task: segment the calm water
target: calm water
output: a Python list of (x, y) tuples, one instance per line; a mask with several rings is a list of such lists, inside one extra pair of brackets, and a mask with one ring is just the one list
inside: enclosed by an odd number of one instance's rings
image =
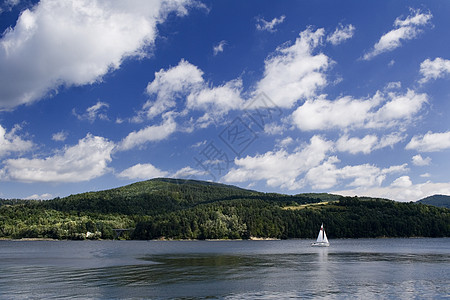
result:
[(361, 239), (357, 240), (332, 240), (330, 248), (312, 248), (308, 240), (266, 241), (36, 241), (0, 241), (0, 299), (48, 299), (52, 298), (107, 299), (290, 299), (298, 298), (352, 299), (450, 299), (450, 239)]

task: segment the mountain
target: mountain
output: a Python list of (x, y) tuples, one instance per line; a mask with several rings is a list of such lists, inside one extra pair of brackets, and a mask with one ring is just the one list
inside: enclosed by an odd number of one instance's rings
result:
[(450, 208), (450, 196), (444, 195), (433, 195), (417, 201), (419, 203), (436, 206), (439, 207)]
[(401, 203), (385, 199), (349, 197), (323, 193), (319, 194), (310, 193), (306, 194), (288, 195), (273, 193), (265, 193), (217, 183), (193, 180), (160, 178), (140, 182), (109, 190), (83, 193), (46, 201), (24, 200), (0, 200), (0, 238), (19, 238), (92, 239), (96, 238), (111, 239), (115, 237), (115, 229), (130, 229), (121, 237), (129, 239), (247, 239), (251, 237), (272, 238), (314, 238), (321, 223), (325, 224), (329, 238), (396, 237), (425, 236), (433, 237), (442, 236), (450, 236), (450, 209), (412, 203)]

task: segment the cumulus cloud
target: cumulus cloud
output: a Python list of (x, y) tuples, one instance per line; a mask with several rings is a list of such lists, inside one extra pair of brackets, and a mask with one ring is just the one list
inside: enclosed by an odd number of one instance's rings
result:
[(450, 149), (450, 131), (439, 133), (434, 133), (430, 131), (423, 135), (417, 135), (413, 136), (409, 143), (406, 145), (405, 149), (410, 150), (416, 150), (420, 152), (436, 152), (441, 151), (446, 149)]
[(0, 14), (6, 11), (11, 11), (15, 6), (19, 5), (21, 1), (19, 0), (5, 0), (1, 3), (0, 4)]
[(102, 80), (103, 76), (112, 70), (118, 69), (125, 59), (131, 57), (142, 57), (147, 55), (147, 47), (152, 45), (157, 35), (156, 28), (157, 24), (163, 22), (171, 11), (184, 16), (190, 3), (186, 0), (172, 1), (168, 0), (151, 2), (143, 0), (124, 3), (120, 2), (80, 0), (76, 1), (43, 0), (33, 7), (22, 12), (14, 28), (7, 29), (0, 41), (0, 109), (11, 109), (21, 104), (30, 103), (55, 92), (62, 86), (68, 87), (95, 83)]
[(430, 164), (431, 162), (431, 158), (429, 157), (424, 158), (419, 154), (418, 154), (412, 157), (412, 163), (417, 166), (426, 166)]
[(190, 109), (201, 109), (210, 112), (228, 112), (229, 110), (238, 109), (243, 107), (244, 101), (241, 97), (241, 92), (243, 88), (242, 79), (236, 79), (228, 82), (223, 85), (211, 88), (205, 87), (189, 94), (187, 98), (187, 107)]
[(58, 132), (52, 135), (52, 140), (57, 141), (65, 141), (68, 136), (68, 133), (64, 131), (59, 131), (61, 132)]
[(364, 60), (370, 60), (376, 56), (382, 53), (394, 50), (402, 45), (402, 41), (409, 40), (416, 38), (422, 31), (421, 27), (427, 25), (432, 17), (432, 15), (430, 12), (424, 13), (418, 10), (411, 9), (411, 14), (405, 19), (397, 18), (394, 23), (394, 29), (383, 35), (370, 52), (366, 53), (363, 57)]
[(170, 68), (167, 70), (162, 69), (155, 73), (155, 79), (147, 85), (146, 93), (155, 100), (149, 100), (145, 103), (138, 119), (142, 121), (142, 115), (150, 119), (175, 107), (179, 98), (188, 94), (193, 90), (200, 89), (204, 82), (202, 75), (204, 74), (199, 68), (182, 59), (177, 66)]
[(8, 155), (15, 152), (18, 153), (22, 153), (31, 150), (34, 145), (32, 141), (26, 140), (22, 137), (16, 133), (22, 128), (18, 125), (16, 125), (8, 133), (5, 128), (0, 125), (0, 158)]
[(48, 193), (45, 193), (40, 195), (38, 194), (34, 194), (24, 198), (24, 199), (31, 200), (46, 200), (51, 199), (53, 198), (52, 194)]
[(409, 176), (402, 176), (396, 179), (392, 182), (391, 187), (408, 188), (411, 186), (412, 186), (412, 182)]
[(438, 57), (433, 60), (427, 59), (421, 63), (420, 68), (420, 73), (422, 74), (423, 78), (419, 81), (420, 83), (424, 83), (432, 79), (436, 79), (441, 78), (449, 74), (450, 74), (450, 60), (445, 59), (441, 58)]
[(117, 173), (117, 177), (122, 178), (143, 180), (160, 177), (183, 178), (190, 178), (207, 174), (207, 172), (200, 170), (195, 169), (188, 166), (180, 169), (173, 173), (166, 171), (161, 170), (149, 163), (143, 164), (138, 163), (138, 164), (126, 169), (118, 174)]
[(257, 17), (256, 20), (257, 21), (256, 26), (257, 30), (263, 31), (274, 32), (276, 31), (276, 26), (284, 22), (285, 18), (285, 16), (283, 15), (278, 18), (275, 18), (270, 21), (267, 21), (261, 17)]
[(336, 145), (337, 151), (348, 152), (352, 154), (356, 154), (361, 152), (367, 154), (371, 152), (378, 141), (378, 137), (374, 135), (367, 135), (362, 139), (355, 137), (349, 138), (349, 135), (343, 135), (337, 140)]
[(217, 45), (213, 47), (213, 51), (214, 55), (216, 55), (224, 51), (224, 46), (227, 44), (225, 40), (220, 41)]
[(406, 164), (393, 166), (381, 169), (378, 167), (370, 164), (366, 164), (351, 166), (346, 166), (342, 168), (339, 168), (335, 165), (341, 161), (336, 156), (330, 157), (320, 165), (310, 169), (307, 173), (305, 177), (306, 182), (311, 185), (315, 189), (329, 189), (335, 186), (343, 180), (353, 180), (346, 186), (365, 187), (380, 186), (385, 179), (387, 174), (400, 172), (404, 172), (408, 169)]
[(405, 94), (401, 94), (391, 93), (385, 94), (379, 91), (371, 98), (367, 99), (355, 99), (349, 96), (341, 97), (333, 101), (325, 99), (325, 96), (321, 96), (315, 99), (310, 99), (296, 109), (292, 115), (292, 122), (301, 130), (307, 131), (316, 130), (322, 130), (338, 128), (342, 129), (363, 128), (384, 128), (396, 126), (401, 122), (406, 122), (411, 120), (421, 109), (424, 104), (428, 102), (428, 98), (426, 94), (417, 94), (415, 91), (410, 90)]
[(171, 177), (176, 178), (183, 178), (187, 179), (190, 178), (194, 178), (197, 176), (207, 175), (209, 173), (203, 170), (200, 170), (192, 168), (189, 166), (177, 170), (175, 173), (174, 172), (171, 176)]
[(26, 158), (10, 159), (3, 161), (4, 166), (0, 171), (0, 179), (5, 180), (28, 182), (76, 182), (87, 181), (100, 176), (109, 171), (108, 164), (111, 160), (111, 154), (115, 145), (114, 143), (102, 137), (94, 136), (90, 134), (79, 141), (77, 145), (65, 148), (55, 155), (44, 158), (36, 158), (30, 159)]
[(92, 123), (93, 122), (97, 119), (104, 120), (108, 120), (108, 115), (107, 117), (106, 111), (109, 107), (109, 104), (105, 102), (98, 101), (96, 104), (86, 109), (85, 113), (81, 114), (76, 113), (75, 109), (72, 110), (73, 114), (80, 120), (87, 120)]
[(226, 182), (241, 182), (265, 180), (267, 185), (271, 187), (277, 187), (286, 188), (292, 190), (300, 188), (303, 184), (298, 177), (312, 168), (320, 164), (325, 158), (327, 153), (332, 149), (333, 143), (324, 139), (319, 136), (313, 136), (308, 144), (297, 148), (294, 152), (290, 153), (283, 149), (276, 151), (270, 151), (264, 154), (253, 156), (248, 156), (234, 161), (236, 168), (232, 168), (223, 178)]
[(161, 170), (157, 168), (151, 164), (141, 164), (139, 163), (127, 169), (126, 169), (117, 175), (118, 177), (122, 178), (133, 179), (137, 179), (142, 180), (149, 179), (157, 177), (163, 177), (168, 175), (169, 173)]
[(187, 61), (181, 60), (177, 66), (170, 68), (166, 70), (162, 69), (155, 73), (155, 79), (147, 85), (147, 94), (152, 98), (144, 104), (142, 109), (133, 120), (137, 122), (141, 122), (146, 119), (151, 119), (170, 110), (175, 111), (178, 109), (179, 115), (184, 115), (190, 110), (194, 110), (207, 111), (202, 120), (197, 120), (202, 124), (209, 124), (213, 118), (217, 118), (231, 110), (243, 108), (245, 102), (241, 97), (243, 86), (241, 79), (230, 80), (222, 85), (210, 87), (203, 77), (203, 71), (198, 68)]
[(150, 125), (140, 130), (129, 133), (120, 143), (117, 148), (118, 151), (124, 151), (132, 149), (143, 145), (149, 142), (161, 141), (165, 139), (169, 136), (176, 131), (177, 125), (172, 116), (167, 116), (161, 125)]
[(356, 28), (351, 24), (345, 26), (341, 24), (340, 24), (338, 28), (331, 34), (327, 36), (327, 41), (334, 45), (337, 45), (343, 42), (348, 39), (352, 38)]
[(399, 133), (394, 132), (390, 134), (382, 136), (383, 137), (379, 138), (375, 135), (367, 135), (362, 138), (354, 137), (349, 138), (348, 134), (345, 134), (339, 138), (336, 142), (336, 148), (338, 151), (347, 152), (354, 154), (361, 153), (368, 154), (375, 150), (384, 148), (385, 147), (393, 147), (397, 143), (404, 140), (405, 136)]
[(327, 83), (325, 71), (329, 68), (332, 62), (327, 56), (321, 53), (317, 54), (312, 53), (320, 43), (325, 33), (324, 29), (318, 29), (314, 32), (310, 27), (302, 32), (293, 45), (284, 45), (277, 48), (276, 52), (265, 60), (264, 74), (262, 79), (256, 84), (256, 94), (265, 93), (271, 98), (275, 105), (285, 108), (291, 108), (297, 101), (313, 96), (319, 88), (325, 87)]

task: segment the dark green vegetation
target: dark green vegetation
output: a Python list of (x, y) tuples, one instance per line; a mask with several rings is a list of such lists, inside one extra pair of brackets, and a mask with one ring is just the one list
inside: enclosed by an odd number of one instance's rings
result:
[(450, 208), (450, 196), (442, 195), (432, 195), (434, 196), (430, 196), (418, 201), (418, 203), (437, 206), (437, 207), (441, 207)]
[(390, 237), (405, 237), (420, 236), (437, 237), (450, 236), (450, 210), (422, 204), (410, 203), (401, 203), (388, 200), (367, 198), (352, 198), (329, 194), (310, 194), (288, 195), (258, 192), (221, 184), (200, 181), (168, 179), (154, 179), (106, 191), (84, 193), (46, 201), (8, 200), (0, 200), (0, 238), (52, 238), (57, 239), (114, 238), (114, 228), (135, 228), (130, 232), (126, 232), (121, 238), (148, 239), (168, 238), (173, 239), (246, 239), (252, 237), (275, 238), (315, 238), (322, 221), (330, 238)]

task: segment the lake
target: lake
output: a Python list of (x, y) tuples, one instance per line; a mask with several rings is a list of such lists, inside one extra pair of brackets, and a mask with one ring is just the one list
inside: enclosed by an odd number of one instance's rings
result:
[(291, 299), (299, 298), (330, 299), (356, 298), (365, 299), (450, 299), (450, 238), (432, 239), (421, 238), (417, 239), (365, 239), (331, 240), (329, 248), (310, 248), (311, 240), (254, 241), (0, 241), (0, 299), (49, 299), (53, 298), (104, 299)]

